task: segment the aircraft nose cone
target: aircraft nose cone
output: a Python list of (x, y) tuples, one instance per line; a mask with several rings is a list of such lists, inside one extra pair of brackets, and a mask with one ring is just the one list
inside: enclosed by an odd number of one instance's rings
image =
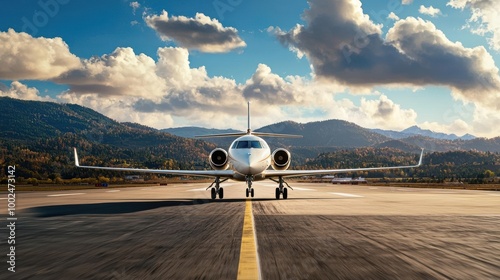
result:
[(242, 174), (249, 175), (255, 175), (262, 172), (262, 166), (263, 165), (258, 162), (262, 161), (261, 154), (257, 151), (248, 150), (238, 154), (236, 154), (234, 158), (236, 159), (237, 165), (237, 171)]
[(252, 170), (250, 162), (245, 162), (243, 165), (243, 170), (245, 174), (251, 174), (251, 170)]
[(243, 163), (243, 167), (242, 170), (243, 170), (245, 174), (253, 174), (254, 170), (254, 168), (252, 167), (254, 164), (255, 159), (253, 158), (251, 153), (250, 152), (246, 155), (248, 155), (242, 163)]

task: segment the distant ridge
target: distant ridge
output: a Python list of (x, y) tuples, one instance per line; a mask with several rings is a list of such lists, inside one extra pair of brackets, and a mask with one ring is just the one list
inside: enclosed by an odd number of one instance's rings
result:
[[(286, 121), (266, 126), (255, 130), (256, 132), (278, 133), (302, 135), (304, 138), (290, 139), (272, 138), (266, 139), (272, 147), (278, 146), (305, 147), (340, 147), (351, 148), (356, 147), (369, 146), (389, 140), (387, 137), (370, 131), (359, 126), (353, 123), (341, 120), (328, 120), (326, 121), (312, 122), (304, 124), (291, 121)], [(237, 130), (229, 129), (225, 130), (219, 129), (209, 129), (198, 127), (180, 127), (161, 130), (178, 136), (192, 138), (196, 135), (237, 132)], [(206, 140), (217, 144), (224, 148), (230, 144), (231, 139), (208, 139)]]
[(291, 121), (282, 122), (266, 126), (256, 130), (262, 132), (279, 133), (303, 135), (303, 138), (291, 139), (269, 139), (269, 143), (278, 142), (284, 145), (308, 147), (344, 147), (348, 148), (370, 146), (390, 140), (389, 138), (361, 127), (353, 123), (342, 120), (333, 120), (319, 121), (302, 124)]
[(437, 139), (446, 140), (471, 140), (476, 138), (475, 136), (470, 134), (466, 134), (460, 137), (454, 134), (449, 134), (423, 129), (417, 126), (413, 126), (401, 131), (388, 130), (376, 129), (371, 129), (372, 131), (386, 136), (395, 139), (401, 139), (410, 137), (415, 136), (423, 136)]
[[(366, 147), (370, 146), (382, 148), (392, 148), (404, 151), (413, 151), (418, 152), (419, 148), (424, 148), (428, 151), (438, 151), (443, 152), (447, 151), (470, 150), (500, 152), (500, 137), (488, 139), (485, 138), (465, 137), (474, 139), (441, 139), (433, 137), (409, 133), (419, 131), (417, 128), (409, 129), (405, 132), (385, 131), (384, 135), (376, 132), (385, 130), (367, 129), (346, 121), (340, 120), (327, 120), (325, 121), (312, 122), (304, 124), (291, 121), (286, 121), (266, 126), (255, 130), (262, 132), (293, 134), (303, 135), (303, 138), (293, 139), (282, 139), (278, 138), (270, 139), (266, 139), (271, 147), (287, 147), (295, 150), (299, 152), (299, 157), (303, 154), (304, 157), (309, 156), (315, 152), (341, 148), (351, 148)], [(228, 130), (208, 129), (197, 127), (179, 128), (162, 130), (179, 136), (186, 135), (190, 138), (196, 134), (207, 134), (231, 132), (235, 130)], [(233, 139), (221, 139), (215, 138), (206, 140), (213, 143), (226, 149)]]

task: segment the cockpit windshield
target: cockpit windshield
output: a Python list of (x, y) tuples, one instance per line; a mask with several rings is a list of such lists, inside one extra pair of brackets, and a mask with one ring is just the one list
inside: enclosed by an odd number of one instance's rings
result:
[(261, 145), (260, 141), (238, 141), (234, 143), (232, 147), (234, 149), (245, 149), (254, 148), (261, 149), (262, 147), (262, 143)]

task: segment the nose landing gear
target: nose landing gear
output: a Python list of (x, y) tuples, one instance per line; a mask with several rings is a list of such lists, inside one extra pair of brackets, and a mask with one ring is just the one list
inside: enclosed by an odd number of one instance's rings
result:
[(248, 196), (254, 197), (254, 189), (252, 187), (253, 176), (247, 176), (246, 178), (247, 186), (246, 193), (246, 197), (250, 197)]

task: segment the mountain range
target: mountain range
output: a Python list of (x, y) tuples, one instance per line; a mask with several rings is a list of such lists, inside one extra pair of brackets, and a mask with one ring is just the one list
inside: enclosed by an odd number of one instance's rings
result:
[[(295, 148), (314, 148), (318, 149), (329, 148), (354, 148), (370, 146), (377, 147), (395, 148), (400, 150), (416, 152), (423, 148), (429, 151), (437, 151), (441, 152), (463, 150), (474, 150), (486, 152), (500, 152), (500, 137), (490, 138), (480, 138), (467, 134), (461, 137), (451, 134), (438, 133), (421, 129), (415, 126), (399, 132), (395, 131), (375, 129), (367, 129), (343, 120), (329, 120), (302, 124), (290, 121), (282, 122), (270, 125), (258, 129), (255, 131), (303, 135), (303, 138), (291, 139), (270, 138), (266, 139), (271, 146)], [(191, 137), (198, 135), (237, 132), (233, 129), (224, 130), (212, 129), (208, 130), (201, 127), (180, 127), (161, 130), (183, 137)], [(231, 139), (216, 138), (205, 140), (222, 147), (230, 146)]]
[(476, 138), (475, 136), (470, 134), (466, 134), (460, 137), (454, 134), (447, 134), (424, 129), (417, 126), (413, 126), (401, 131), (386, 130), (378, 129), (371, 129), (372, 131), (394, 139), (402, 139), (414, 136), (423, 136), (437, 139), (446, 140), (471, 140)]
[[(3, 97), (0, 100), (2, 122), (0, 122), (0, 139), (7, 140), (13, 140), (25, 143), (60, 136), (69, 133), (77, 134), (92, 141), (123, 148), (135, 148), (148, 147), (175, 142), (180, 143), (185, 142), (201, 144), (208, 141), (191, 140), (196, 135), (237, 132), (233, 129), (210, 129), (198, 127), (184, 127), (159, 130), (138, 124), (130, 123), (119, 123), (93, 110), (82, 106), (71, 104), (60, 104), (48, 102), (27, 101)], [(417, 150), (421, 147), (431, 151), (470, 150), (500, 152), (500, 137), (488, 139), (467, 135), (460, 137), (421, 129), (417, 127), (412, 127), (399, 132), (383, 130), (366, 129), (353, 123), (341, 120), (328, 120), (306, 123), (299, 123), (291, 121), (280, 122), (257, 129), (255, 131), (303, 135), (303, 138), (271, 138), (267, 140), (272, 147), (285, 147), (306, 149), (341, 148), (354, 148), (370, 146), (377, 147), (387, 147), (412, 150)], [(227, 138), (215, 138), (208, 140), (224, 148), (228, 146), (233, 139)]]
[[(236, 132), (231, 129), (223, 130), (194, 127), (187, 127), (159, 130), (135, 123), (119, 123), (93, 110), (79, 105), (32, 101), (26, 101), (4, 97), (0, 97), (0, 154), (0, 164), (18, 164), (19, 176), (38, 178), (56, 177), (71, 178), (80, 176), (95, 177), (102, 175), (115, 176), (116, 174), (107, 171), (77, 170), (73, 167), (72, 147), (77, 147), (80, 152), (80, 161), (90, 165), (102, 165), (178, 169), (210, 168), (206, 160), (210, 152), (217, 147), (227, 148), (233, 139), (229, 138), (217, 138), (204, 140), (190, 139), (196, 135)], [(269, 125), (255, 131), (303, 135), (303, 138), (288, 139), (282, 138), (266, 138), (271, 148), (285, 147), (293, 153), (293, 166), (303, 166), (309, 162), (313, 162), (319, 155), (368, 147), (372, 149), (382, 149), (415, 153), (422, 147), (429, 151), (465, 151), (500, 152), (500, 137), (488, 139), (482, 138), (448, 140), (413, 134), (405, 138), (397, 137), (393, 138), (342, 120), (329, 120), (302, 124), (291, 121), (287, 121)], [(1, 170), (0, 175), (5, 175), (5, 170)]]

